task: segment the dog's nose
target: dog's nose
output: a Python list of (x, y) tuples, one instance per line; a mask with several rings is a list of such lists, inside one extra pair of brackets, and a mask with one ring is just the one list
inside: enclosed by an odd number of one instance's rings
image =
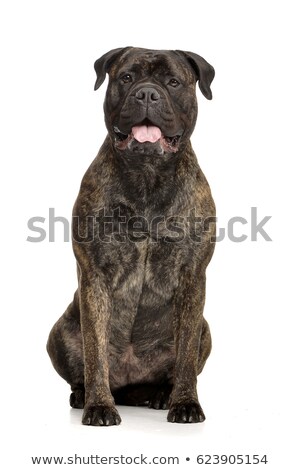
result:
[(160, 94), (154, 88), (148, 87), (143, 87), (136, 92), (135, 96), (138, 101), (142, 104), (144, 104), (156, 102), (160, 100)]

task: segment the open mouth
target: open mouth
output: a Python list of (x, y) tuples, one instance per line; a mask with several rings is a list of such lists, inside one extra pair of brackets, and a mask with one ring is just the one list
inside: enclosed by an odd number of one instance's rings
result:
[(116, 147), (121, 150), (130, 149), (133, 142), (141, 144), (147, 143), (148, 144), (160, 145), (161, 149), (161, 153), (172, 153), (177, 152), (182, 134), (178, 134), (174, 136), (168, 136), (164, 135), (159, 127), (154, 125), (149, 121), (145, 121), (140, 124), (133, 126), (130, 133), (128, 134), (123, 133), (117, 126), (114, 126), (115, 142)]

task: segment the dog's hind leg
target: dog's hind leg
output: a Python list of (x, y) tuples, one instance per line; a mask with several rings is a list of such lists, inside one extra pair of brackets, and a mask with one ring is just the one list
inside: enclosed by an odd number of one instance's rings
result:
[(204, 317), (203, 319), (203, 323), (201, 335), (200, 347), (198, 359), (198, 367), (197, 371), (198, 375), (202, 372), (203, 369), (207, 359), (209, 357), (212, 347), (212, 343), (210, 329), (208, 324)]
[(84, 372), (83, 353), (82, 336), (80, 326), (80, 316), (78, 298), (78, 294), (76, 290), (73, 301), (68, 307), (66, 311), (55, 324), (51, 330), (47, 344), (47, 350), (53, 365), (58, 374), (70, 384), (72, 392), (70, 396), (70, 405), (75, 408), (84, 408)]

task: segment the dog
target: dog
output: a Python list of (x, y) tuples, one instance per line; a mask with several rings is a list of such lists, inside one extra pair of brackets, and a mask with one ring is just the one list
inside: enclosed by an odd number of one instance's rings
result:
[(214, 68), (196, 53), (177, 50), (155, 50), (127, 47), (111, 50), (95, 62), (96, 79), (95, 91), (110, 74), (104, 105), (105, 122), (108, 134), (97, 156), (84, 175), (73, 211), (72, 240), (77, 263), (78, 285), (73, 301), (51, 330), (47, 344), (47, 350), (55, 369), (71, 386), (70, 405), (75, 408), (84, 408), (82, 422), (86, 425), (120, 425), (121, 419), (115, 405), (146, 405), (155, 409), (168, 409), (167, 421), (174, 423), (195, 423), (204, 421), (205, 415), (198, 401), (197, 379), (211, 351), (211, 337), (208, 324), (203, 315), (205, 296), (206, 268), (213, 254), (215, 229), (215, 207), (209, 186), (199, 166), (190, 141), (197, 119), (196, 82), (205, 98), (212, 99), (211, 83), (214, 77)]

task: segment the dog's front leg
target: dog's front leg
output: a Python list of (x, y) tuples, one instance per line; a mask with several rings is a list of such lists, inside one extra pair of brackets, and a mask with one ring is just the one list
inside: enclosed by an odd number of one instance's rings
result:
[(81, 325), (83, 340), (83, 344), (85, 380), (85, 406), (83, 414), (82, 423), (88, 425), (104, 425), (104, 426), (120, 424), (121, 419), (114, 405), (114, 401), (109, 386), (108, 347), (108, 339), (109, 335), (108, 328), (109, 320), (111, 313), (111, 301), (108, 289), (100, 273), (92, 273), (81, 269), (79, 277), (79, 286), (81, 321)]
[(170, 409), (168, 415), (168, 422), (190, 423), (201, 422), (206, 418), (198, 401), (197, 388), (197, 372), (203, 316), (203, 311), (205, 299), (205, 271), (201, 273), (201, 269), (194, 269), (184, 268), (181, 273), (178, 289), (175, 297), (174, 314), (174, 333), (175, 339), (176, 357), (174, 373), (174, 384), (170, 402)]

